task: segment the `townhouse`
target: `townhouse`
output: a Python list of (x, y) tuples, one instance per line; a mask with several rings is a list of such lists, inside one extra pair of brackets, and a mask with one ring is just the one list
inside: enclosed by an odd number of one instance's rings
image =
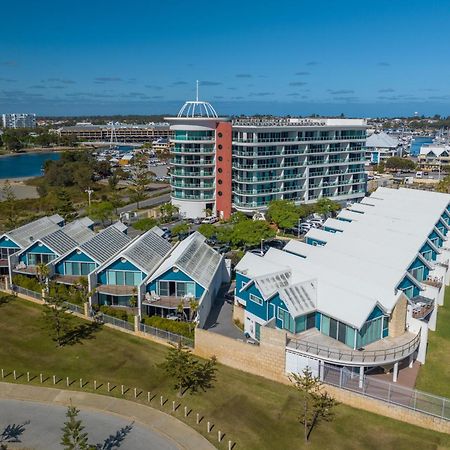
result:
[(340, 213), (336, 219), (328, 219), (321, 230), (313, 229), (306, 234), (306, 242), (290, 241), (283, 250), (271, 249), (262, 257), (248, 253), (237, 266), (235, 302), (245, 308), (245, 331), (256, 340), (260, 339), (261, 327), (268, 326), (284, 330), (288, 338), (286, 350), (286, 372), (298, 371), (307, 365), (322, 377), (325, 363), (358, 370), (361, 376), (369, 369), (381, 367), (387, 370), (393, 369), (393, 381), (397, 380), (399, 366), (415, 361), (425, 363), (428, 330), (435, 330), (438, 305), (443, 303), (445, 285), (449, 283), (448, 268), (450, 249), (446, 247), (446, 237), (449, 227), (449, 195), (415, 190), (378, 188), (373, 194)]

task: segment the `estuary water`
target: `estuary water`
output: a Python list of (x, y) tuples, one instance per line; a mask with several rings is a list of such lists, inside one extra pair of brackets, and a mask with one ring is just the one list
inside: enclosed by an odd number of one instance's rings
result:
[(0, 179), (11, 179), (25, 177), (33, 177), (41, 175), (43, 165), (46, 160), (56, 160), (60, 158), (60, 153), (52, 152), (48, 152), (46, 153), (26, 153), (3, 156), (0, 157)]

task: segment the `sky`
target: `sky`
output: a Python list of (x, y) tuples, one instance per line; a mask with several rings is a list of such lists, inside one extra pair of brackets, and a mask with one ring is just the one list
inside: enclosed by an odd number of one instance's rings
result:
[(450, 0), (319, 0), (239, 0), (215, 2), (210, 0), (85, 1), (24, 0), (4, 2), (1, 8), (2, 22), (0, 40), (0, 112), (34, 112), (40, 115), (175, 114), (186, 100), (195, 99), (195, 81), (200, 80), (200, 99), (209, 101), (220, 114), (327, 115), (342, 114), (363, 117), (413, 115), (450, 115)]

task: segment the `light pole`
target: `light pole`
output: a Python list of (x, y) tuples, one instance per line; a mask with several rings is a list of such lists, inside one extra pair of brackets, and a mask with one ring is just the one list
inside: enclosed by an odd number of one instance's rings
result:
[(91, 196), (94, 192), (90, 187), (84, 191), (88, 194), (88, 205), (90, 209), (91, 206)]
[(260, 253), (261, 251), (261, 256), (263, 256), (263, 245), (264, 239), (261, 239), (261, 248)]

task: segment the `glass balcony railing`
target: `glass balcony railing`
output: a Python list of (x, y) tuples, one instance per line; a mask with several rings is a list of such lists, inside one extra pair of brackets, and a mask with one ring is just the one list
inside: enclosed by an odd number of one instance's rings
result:
[(214, 171), (191, 171), (183, 169), (177, 168), (172, 168), (171, 171), (171, 176), (180, 177), (213, 177), (215, 176)]
[(255, 138), (249, 138), (251, 139), (243, 138), (233, 138), (233, 143), (261, 143), (284, 142), (303, 142), (326, 141), (334, 141), (361, 140), (365, 140), (367, 136), (352, 135), (354, 136), (327, 136), (305, 137), (295, 137)]
[(201, 149), (187, 148), (175, 147), (171, 149), (171, 153), (180, 154), (213, 154), (216, 152), (215, 151), (214, 147), (208, 148), (199, 148)]
[(205, 201), (213, 201), (214, 199), (214, 192), (206, 193), (200, 192), (196, 194), (188, 194), (183, 191), (173, 191), (171, 195), (173, 198), (180, 199), (194, 200)]

